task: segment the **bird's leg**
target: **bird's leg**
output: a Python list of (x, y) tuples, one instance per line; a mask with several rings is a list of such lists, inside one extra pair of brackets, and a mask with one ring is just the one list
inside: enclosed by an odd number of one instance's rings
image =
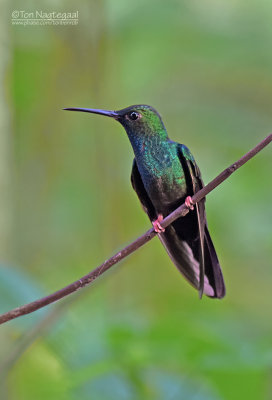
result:
[(160, 233), (164, 232), (165, 231), (165, 227), (164, 229), (160, 224), (160, 223), (163, 219), (163, 215), (161, 214), (160, 213), (155, 221), (152, 221), (152, 224), (154, 228), (155, 232)]
[(187, 196), (185, 200), (185, 204), (188, 209), (190, 210), (194, 210), (194, 207), (191, 196)]

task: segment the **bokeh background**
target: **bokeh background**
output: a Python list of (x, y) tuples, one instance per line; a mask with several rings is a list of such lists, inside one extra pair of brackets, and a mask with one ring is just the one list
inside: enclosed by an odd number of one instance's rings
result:
[[(151, 104), (161, 113), (171, 138), (188, 146), (194, 154), (206, 182), (245, 153), (272, 130), (272, 23), (272, 3), (236, 0), (144, 1), (111, 0), (97, 1), (1, 1), (0, 67), (1, 80), (0, 105), (0, 261), (0, 312), (50, 293), (79, 278), (149, 228), (149, 224), (130, 185), (130, 174), (133, 154), (123, 128), (105, 117), (60, 111), (64, 107), (74, 106), (116, 109), (139, 103)], [(197, 293), (184, 281), (170, 261), (159, 241), (155, 239), (103, 276), (90, 287), (62, 302), (0, 326), (0, 399), (17, 400), (58, 399), (133, 400), (144, 399), (169, 400), (272, 399), (272, 306), (271, 145), (207, 197), (208, 224), (225, 274), (227, 297), (221, 301), (205, 299), (199, 301)], [(17, 26), (10, 23), (13, 10), (79, 12), (78, 26)]]

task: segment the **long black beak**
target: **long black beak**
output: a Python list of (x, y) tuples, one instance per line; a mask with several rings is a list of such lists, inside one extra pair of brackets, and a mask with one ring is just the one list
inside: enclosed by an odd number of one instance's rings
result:
[(79, 108), (65, 108), (62, 110), (75, 111), (79, 111), (83, 112), (92, 113), (98, 114), (110, 117), (117, 119), (119, 116), (117, 112), (113, 111), (103, 110), (97, 109)]

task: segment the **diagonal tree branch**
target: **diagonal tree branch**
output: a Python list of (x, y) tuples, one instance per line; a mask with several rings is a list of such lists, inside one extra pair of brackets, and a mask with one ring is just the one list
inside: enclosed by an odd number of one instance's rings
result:
[[(8, 321), (23, 315), (31, 313), (39, 309), (59, 300), (80, 289), (90, 284), (102, 274), (120, 261), (152, 239), (156, 234), (153, 228), (151, 228), (141, 236), (89, 273), (80, 279), (57, 291), (47, 296), (27, 304), (18, 307), (0, 315), (0, 325)], [(192, 198), (193, 205), (198, 202), (218, 186), (234, 172), (252, 158), (272, 141), (272, 134), (270, 134), (256, 146), (236, 162), (231, 165), (222, 172), (208, 184), (195, 194)], [(161, 221), (161, 226), (165, 228), (175, 220), (180, 217), (185, 216), (189, 211), (185, 204), (183, 204)]]

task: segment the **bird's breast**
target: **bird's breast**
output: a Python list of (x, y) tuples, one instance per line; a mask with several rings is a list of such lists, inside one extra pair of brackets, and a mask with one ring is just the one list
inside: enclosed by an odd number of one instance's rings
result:
[(156, 157), (148, 158), (141, 163), (140, 172), (145, 188), (152, 202), (157, 210), (161, 211), (164, 209), (168, 209), (170, 205), (176, 202), (180, 198), (185, 197), (187, 189), (184, 172), (181, 164), (179, 158), (171, 156), (171, 154), (156, 154)]

